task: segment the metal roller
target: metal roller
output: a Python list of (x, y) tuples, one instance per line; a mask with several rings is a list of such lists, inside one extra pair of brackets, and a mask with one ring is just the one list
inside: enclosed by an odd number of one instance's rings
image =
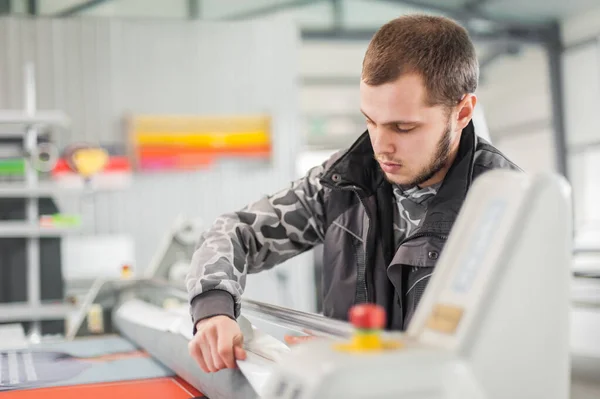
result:
[(255, 398), (259, 397), (249, 382), (239, 369), (227, 369), (214, 373), (204, 373), (190, 356), (188, 350), (189, 337), (181, 333), (181, 322), (183, 318), (177, 314), (135, 299), (124, 302), (114, 313), (114, 322), (121, 333), (133, 342), (145, 350), (152, 356), (206, 395), (212, 399), (249, 398)]
[[(212, 399), (223, 398), (259, 398), (258, 385), (248, 374), (258, 370), (261, 378), (268, 373), (280, 356), (290, 350), (282, 341), (285, 334), (305, 334), (309, 331), (316, 336), (338, 339), (348, 337), (352, 334), (353, 328), (347, 323), (328, 319), (319, 315), (307, 313), (250, 300), (244, 300), (242, 304), (242, 316), (237, 320), (244, 335), (244, 345), (249, 357), (245, 362), (238, 362), (239, 369), (227, 369), (214, 373), (204, 373), (189, 354), (188, 345), (192, 337), (193, 328), (187, 305), (187, 295), (183, 289), (167, 282), (156, 280), (145, 280), (135, 282), (125, 287), (121, 287), (120, 294), (122, 301), (113, 311), (113, 322), (119, 332)], [(159, 305), (170, 299), (178, 301), (183, 305), (166, 309)]]

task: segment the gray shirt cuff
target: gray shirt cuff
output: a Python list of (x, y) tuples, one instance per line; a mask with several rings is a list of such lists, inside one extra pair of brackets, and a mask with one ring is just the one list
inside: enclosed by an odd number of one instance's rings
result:
[(235, 302), (233, 296), (227, 292), (222, 290), (210, 290), (199, 295), (193, 298), (191, 302), (191, 314), (194, 327), (193, 330), (194, 336), (196, 333), (196, 324), (200, 321), (214, 316), (223, 315), (235, 320), (234, 310), (235, 306)]

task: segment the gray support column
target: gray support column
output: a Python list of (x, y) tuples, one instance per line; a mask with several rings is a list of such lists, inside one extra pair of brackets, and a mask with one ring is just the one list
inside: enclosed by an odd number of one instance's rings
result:
[(549, 64), (549, 72), (552, 107), (552, 122), (554, 135), (555, 151), (555, 159), (557, 171), (568, 179), (567, 150), (567, 144), (565, 122), (565, 114), (563, 85), (562, 50), (562, 45), (560, 37), (560, 29), (558, 23), (554, 23), (548, 29), (546, 33), (546, 41), (545, 45)]

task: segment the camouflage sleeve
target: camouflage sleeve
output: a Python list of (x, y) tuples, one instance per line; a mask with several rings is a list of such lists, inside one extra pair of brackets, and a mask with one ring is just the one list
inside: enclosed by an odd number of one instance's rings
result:
[(203, 233), (192, 259), (191, 267), (186, 279), (186, 285), (190, 300), (192, 317), (195, 325), (199, 320), (216, 315), (225, 315), (235, 319), (239, 315), (241, 296), (244, 290), (247, 274), (263, 271), (283, 262), (309, 249), (322, 242), (324, 234), (324, 190), (320, 182), (323, 165), (312, 168), (303, 178), (292, 183), (290, 187), (251, 204), (236, 212), (219, 216), (209, 230)]

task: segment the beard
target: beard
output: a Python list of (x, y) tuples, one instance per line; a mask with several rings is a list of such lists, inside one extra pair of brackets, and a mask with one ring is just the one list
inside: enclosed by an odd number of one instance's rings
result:
[(417, 186), (429, 180), (446, 166), (450, 157), (451, 133), (451, 125), (448, 123), (445, 130), (436, 147), (436, 151), (433, 157), (430, 161), (415, 177), (409, 184), (411, 186)]
[(443, 134), (436, 146), (436, 150), (429, 162), (409, 181), (400, 183), (394, 181), (384, 173), (387, 179), (390, 183), (408, 187), (419, 186), (432, 178), (447, 165), (450, 157), (451, 137), (452, 126), (449, 119)]

